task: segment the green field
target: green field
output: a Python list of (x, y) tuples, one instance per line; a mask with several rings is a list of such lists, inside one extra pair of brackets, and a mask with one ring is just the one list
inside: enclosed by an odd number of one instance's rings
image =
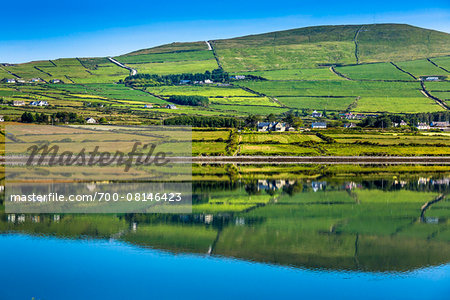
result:
[(427, 76), (438, 76), (436, 75), (446, 76), (450, 75), (449, 73), (437, 67), (428, 61), (426, 60), (416, 60), (412, 61), (407, 61), (397, 62), (396, 64), (402, 68), (404, 70), (411, 73), (412, 74), (416, 77)]
[(269, 80), (345, 80), (344, 78), (340, 77), (335, 74), (328, 68), (316, 68), (312, 69), (300, 68), (293, 69), (281, 70), (263, 71), (246, 72), (242, 74), (249, 75), (259, 76)]
[(410, 81), (413, 80), (410, 76), (400, 71), (391, 64), (389, 63), (375, 63), (373, 64), (365, 64), (350, 66), (341, 67), (337, 67), (336, 70), (341, 73), (354, 80), (406, 80)]

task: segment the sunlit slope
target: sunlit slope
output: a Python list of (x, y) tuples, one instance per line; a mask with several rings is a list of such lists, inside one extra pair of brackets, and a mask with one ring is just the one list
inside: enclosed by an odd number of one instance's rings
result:
[(249, 36), (214, 41), (215, 50), (224, 68), (230, 71), (270, 70), (279, 69), (308, 68), (331, 64), (349, 64), (371, 62), (384, 62), (415, 59), (447, 55), (450, 54), (450, 34), (401, 24), (375, 24), (373, 25), (355, 25), (321, 26), (309, 27)]

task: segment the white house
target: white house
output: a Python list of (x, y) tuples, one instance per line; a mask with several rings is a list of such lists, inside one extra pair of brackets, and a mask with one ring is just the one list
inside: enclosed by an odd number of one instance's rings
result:
[(419, 124), (415, 127), (419, 130), (429, 130), (430, 128), (430, 126), (426, 123), (417, 123)]
[(344, 128), (355, 128), (356, 126), (356, 124), (354, 123), (346, 123), (348, 124), (344, 124)]
[(311, 116), (314, 118), (321, 118), (322, 117), (322, 113), (320, 113), (315, 110), (314, 110)]
[(25, 101), (19, 100), (14, 100), (13, 102), (13, 106), (23, 106), (25, 105)]
[(207, 84), (211, 84), (214, 82), (211, 80), (207, 79), (203, 81), (205, 82), (203, 83)]
[(151, 104), (146, 104), (145, 103), (144, 108), (153, 108), (153, 105)]
[(176, 106), (172, 104), (169, 104), (165, 106), (167, 107), (165, 108), (170, 109), (177, 109), (177, 107)]
[(47, 106), (49, 105), (47, 101), (33, 101), (29, 103), (31, 104), (29, 105), (34, 106)]
[(88, 118), (85, 119), (85, 120), (87, 124), (96, 124), (97, 122), (94, 118), (90, 117)]
[(326, 129), (327, 127), (327, 126), (326, 122), (313, 122), (311, 126), (312, 128), (317, 129)]
[(257, 125), (257, 130), (261, 132), (274, 131), (282, 132), (288, 130), (287, 128), (288, 128), (286, 124), (285, 123), (277, 122), (258, 122)]

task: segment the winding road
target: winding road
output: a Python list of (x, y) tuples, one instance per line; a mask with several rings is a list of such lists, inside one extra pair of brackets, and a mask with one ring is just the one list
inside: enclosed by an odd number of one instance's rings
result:
[(109, 61), (110, 61), (118, 66), (122, 68), (124, 68), (130, 71), (130, 76), (133, 76), (137, 74), (137, 70), (127, 66), (110, 57), (108, 57)]

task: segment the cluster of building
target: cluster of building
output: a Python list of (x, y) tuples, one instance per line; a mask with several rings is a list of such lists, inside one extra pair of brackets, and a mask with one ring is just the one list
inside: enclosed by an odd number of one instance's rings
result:
[[(44, 106), (48, 106), (50, 104), (46, 101), (36, 100), (38, 101), (33, 101), (28, 104), (28, 105), (33, 106), (40, 106), (40, 107)], [(26, 102), (22, 100), (14, 100), (12, 105), (15, 106), (25, 106), (26, 104)]]
[[(169, 109), (179, 109), (175, 106), (177, 105), (171, 104), (166, 104), (168, 105), (164, 106), (164, 108)], [(153, 104), (145, 104), (143, 107), (147, 109), (149, 109), (154, 108)]]
[(295, 131), (295, 128), (289, 126), (288, 124), (279, 122), (258, 122), (257, 125), (257, 130), (260, 132), (264, 132), (273, 131), (278, 132), (291, 131)]
[[(46, 82), (41, 78), (31, 78), (30, 80), (26, 80), (22, 78), (5, 78), (0, 81), (3, 83), (12, 84), (16, 84), (16, 83), (20, 84), (31, 83), (37, 83)], [(53, 79), (48, 82), (56, 84), (63, 83), (64, 83), (62, 80), (58, 79)]]
[(193, 83), (191, 84), (210, 84), (215, 83), (211, 80), (207, 79), (203, 81), (198, 81), (184, 80), (180, 80), (179, 84), (182, 85), (189, 84)]
[(422, 123), (418, 123), (416, 127), (419, 130), (430, 130), (432, 129), (444, 131), (450, 131), (450, 122), (446, 121), (444, 122), (432, 122), (429, 124), (424, 122)]

